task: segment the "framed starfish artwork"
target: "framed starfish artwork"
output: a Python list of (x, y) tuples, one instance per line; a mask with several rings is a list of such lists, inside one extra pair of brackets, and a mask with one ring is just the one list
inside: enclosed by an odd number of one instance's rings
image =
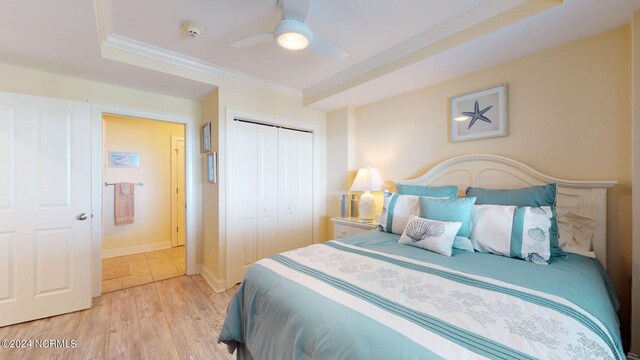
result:
[(507, 84), (506, 83), (467, 93), (450, 98), (450, 138), (451, 142), (456, 142), (489, 138), (508, 135), (507, 126)]

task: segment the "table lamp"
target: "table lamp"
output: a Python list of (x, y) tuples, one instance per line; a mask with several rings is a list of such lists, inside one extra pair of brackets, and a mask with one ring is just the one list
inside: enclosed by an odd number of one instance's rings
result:
[(360, 218), (363, 220), (373, 220), (375, 213), (375, 201), (374, 197), (369, 191), (379, 191), (384, 190), (385, 185), (377, 168), (366, 167), (359, 169), (350, 190), (351, 192), (360, 191), (364, 191), (360, 198)]

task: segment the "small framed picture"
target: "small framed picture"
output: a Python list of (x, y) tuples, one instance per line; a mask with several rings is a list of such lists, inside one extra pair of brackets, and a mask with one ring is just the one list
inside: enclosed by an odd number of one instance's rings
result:
[(450, 98), (450, 142), (456, 142), (481, 139), (504, 136), (508, 136), (507, 125), (507, 84), (505, 83)]
[(201, 126), (201, 152), (204, 153), (208, 153), (210, 152), (212, 148), (211, 139), (211, 123), (209, 122)]
[(140, 168), (140, 152), (123, 152), (109, 151), (109, 167), (124, 168)]
[(209, 183), (217, 184), (217, 154), (218, 153), (214, 152), (212, 153), (208, 153), (207, 156), (207, 179)]

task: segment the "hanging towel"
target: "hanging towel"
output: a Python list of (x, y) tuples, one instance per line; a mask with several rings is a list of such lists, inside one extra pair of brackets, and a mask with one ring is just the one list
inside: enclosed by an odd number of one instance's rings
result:
[(127, 182), (115, 183), (114, 200), (114, 218), (116, 227), (119, 225), (134, 224), (134, 184)]

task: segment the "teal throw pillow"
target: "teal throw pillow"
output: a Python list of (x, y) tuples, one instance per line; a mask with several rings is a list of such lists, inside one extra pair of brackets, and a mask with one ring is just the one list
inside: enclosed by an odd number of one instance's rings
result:
[(457, 236), (469, 238), (471, 231), (471, 223), (473, 206), (476, 201), (476, 197), (471, 197), (452, 199), (437, 199), (421, 197), (419, 201), (420, 207), (420, 217), (433, 220), (453, 222), (460, 222), (462, 225), (459, 230)]
[(458, 187), (456, 186), (445, 186), (437, 187), (417, 185), (404, 185), (396, 183), (397, 190), (398, 194), (404, 195), (425, 196), (439, 198), (445, 198), (454, 199), (457, 197)]

